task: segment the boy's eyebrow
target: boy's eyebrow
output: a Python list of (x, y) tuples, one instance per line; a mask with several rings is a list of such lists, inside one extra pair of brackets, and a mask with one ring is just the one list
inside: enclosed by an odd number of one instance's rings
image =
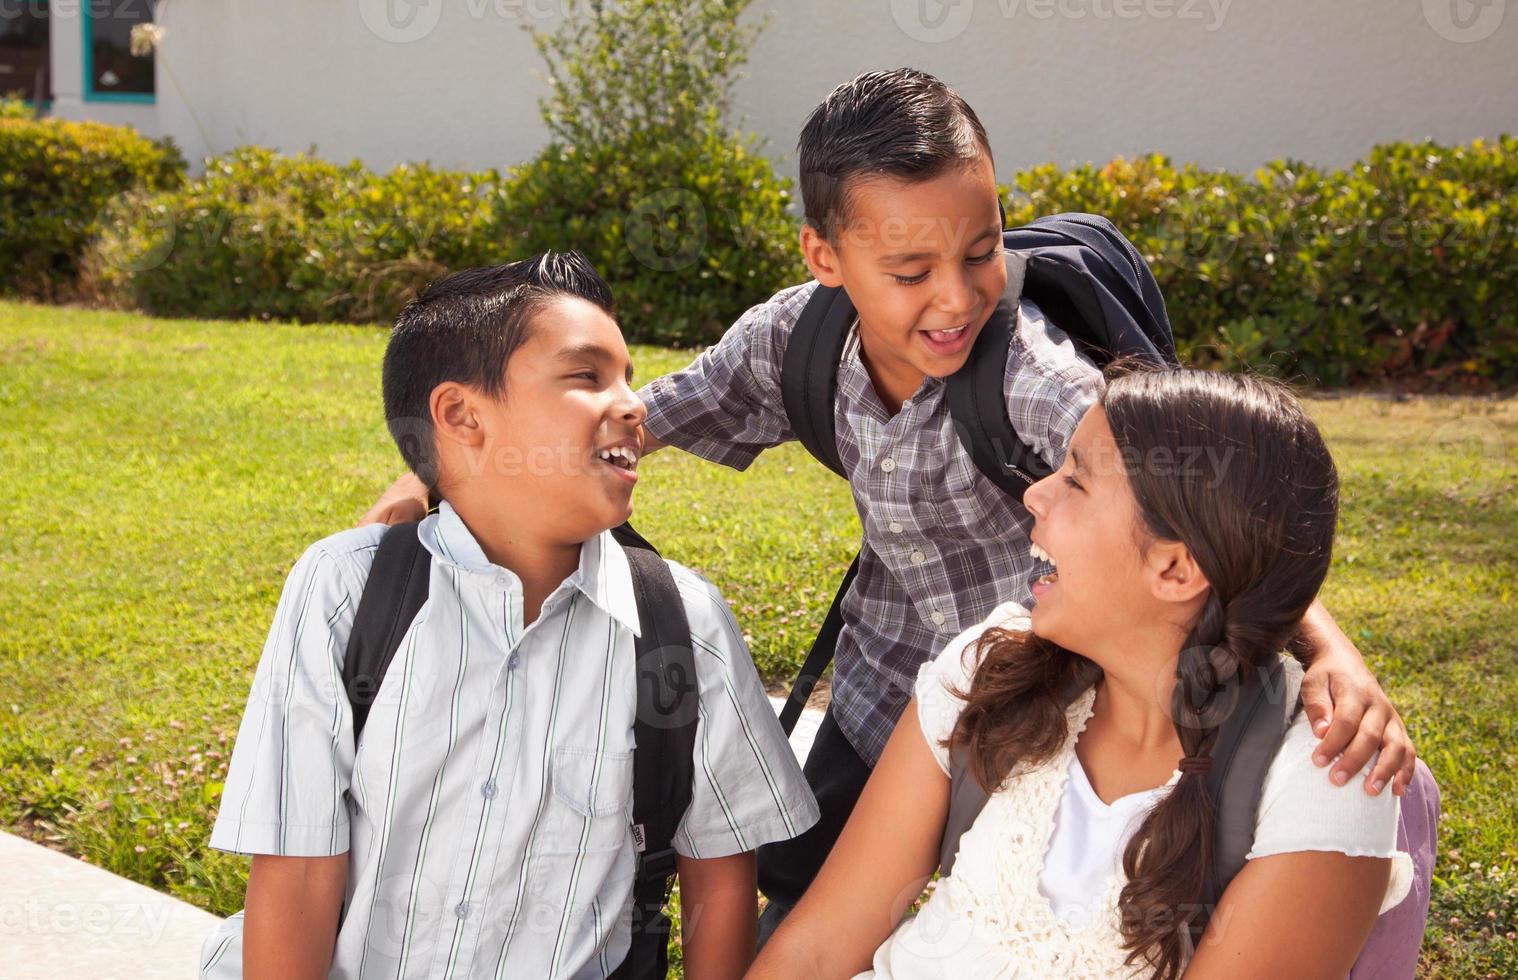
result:
[[(937, 253), (919, 251), (918, 252), (900, 253), (893, 254), (883, 257), (880, 262), (887, 265), (896, 265), (937, 258)], [(1001, 233), (1000, 229), (988, 228), (968, 244), (973, 247), (991, 238), (999, 237)]]
[[(561, 349), (555, 356), (558, 360), (571, 361), (587, 357), (593, 360), (604, 362), (611, 362), (616, 360), (615, 355), (608, 349), (600, 345), (592, 343), (583, 343)], [(634, 375), (634, 366), (629, 360), (626, 371), (627, 380), (631, 381)]]

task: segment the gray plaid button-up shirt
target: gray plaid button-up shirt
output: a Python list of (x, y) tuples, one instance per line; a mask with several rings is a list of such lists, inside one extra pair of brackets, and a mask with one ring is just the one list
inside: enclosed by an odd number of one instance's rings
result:
[[(954, 433), (941, 379), (928, 378), (893, 417), (876, 393), (860, 356), (857, 330), (848, 338), (839, 367), (834, 410), (838, 447), (864, 531), (859, 573), (843, 604), (844, 627), (836, 651), (831, 704), (839, 725), (860, 756), (874, 765), (912, 691), (918, 668), (957, 633), (981, 621), (1002, 601), (1031, 606), (1030, 583), (1041, 569), (1029, 553), (1030, 514), (980, 473)], [(647, 428), (658, 440), (742, 471), (763, 450), (794, 438), (781, 399), (780, 374), (787, 339), (816, 283), (786, 289), (746, 313), (721, 340), (684, 369), (651, 382), (640, 393), (648, 407)], [(1075, 426), (1101, 390), (1101, 374), (1030, 301), (1022, 302), (1005, 373), (1005, 390), (1010, 419), (1019, 436), (1054, 466), (1061, 464)]]

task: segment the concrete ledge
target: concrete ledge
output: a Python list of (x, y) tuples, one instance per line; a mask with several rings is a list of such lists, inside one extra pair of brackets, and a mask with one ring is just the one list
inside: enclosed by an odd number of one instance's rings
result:
[(9, 980), (192, 980), (196, 976), (201, 943), (220, 921), (216, 916), (147, 887), (10, 834), (0, 833), (0, 864), (5, 888), (0, 889), (0, 973)]

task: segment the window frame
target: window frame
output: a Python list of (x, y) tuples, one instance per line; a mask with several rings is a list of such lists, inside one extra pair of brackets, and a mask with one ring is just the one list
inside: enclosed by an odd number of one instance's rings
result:
[[(53, 73), (51, 67), (51, 61), (55, 39), (54, 32), (57, 24), (52, 17), (51, 0), (30, 0), (47, 13), (48, 27), (48, 39), (46, 54), (49, 63), (47, 69), (47, 87), (49, 95), (55, 95)], [(29, 97), (23, 97), (21, 101), (35, 110), (45, 112), (50, 110), (53, 98), (44, 98), (40, 103)]]
[[(156, 104), (156, 51), (153, 56), (155, 93), (115, 92), (97, 91), (94, 84), (93, 27), (96, 0), (83, 0), (80, 5), (83, 37), (83, 87), (80, 99), (85, 102), (149, 105)], [(147, 0), (153, 6), (156, 17), (156, 0)], [(115, 0), (101, 0), (107, 4)]]

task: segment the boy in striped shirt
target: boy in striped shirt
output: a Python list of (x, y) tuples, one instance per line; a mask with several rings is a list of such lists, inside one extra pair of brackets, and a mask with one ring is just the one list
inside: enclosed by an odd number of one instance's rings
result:
[[(408, 465), (443, 501), (416, 531), (431, 557), (429, 596), (386, 672), (357, 745), (342, 675), (344, 648), (384, 525), (352, 528), (310, 546), (290, 573), (256, 673), (211, 841), (219, 849), (253, 855), (245, 911), (230, 918), (204, 945), (202, 977), (607, 977), (627, 956), (635, 853), (631, 824), (637, 611), (628, 559), (609, 531), (629, 518), (646, 410), (629, 385), (633, 371), (606, 285), (578, 253), (550, 254), (501, 267), (469, 270), (432, 284), (398, 319), (384, 362), (386, 419)], [(729, 609), (710, 582), (670, 561), (690, 627), (699, 692), (692, 800), (674, 837), (682, 888), (684, 963), (689, 977), (740, 977), (755, 951), (755, 848), (802, 833), (817, 820), (817, 806), (774, 716)]]

